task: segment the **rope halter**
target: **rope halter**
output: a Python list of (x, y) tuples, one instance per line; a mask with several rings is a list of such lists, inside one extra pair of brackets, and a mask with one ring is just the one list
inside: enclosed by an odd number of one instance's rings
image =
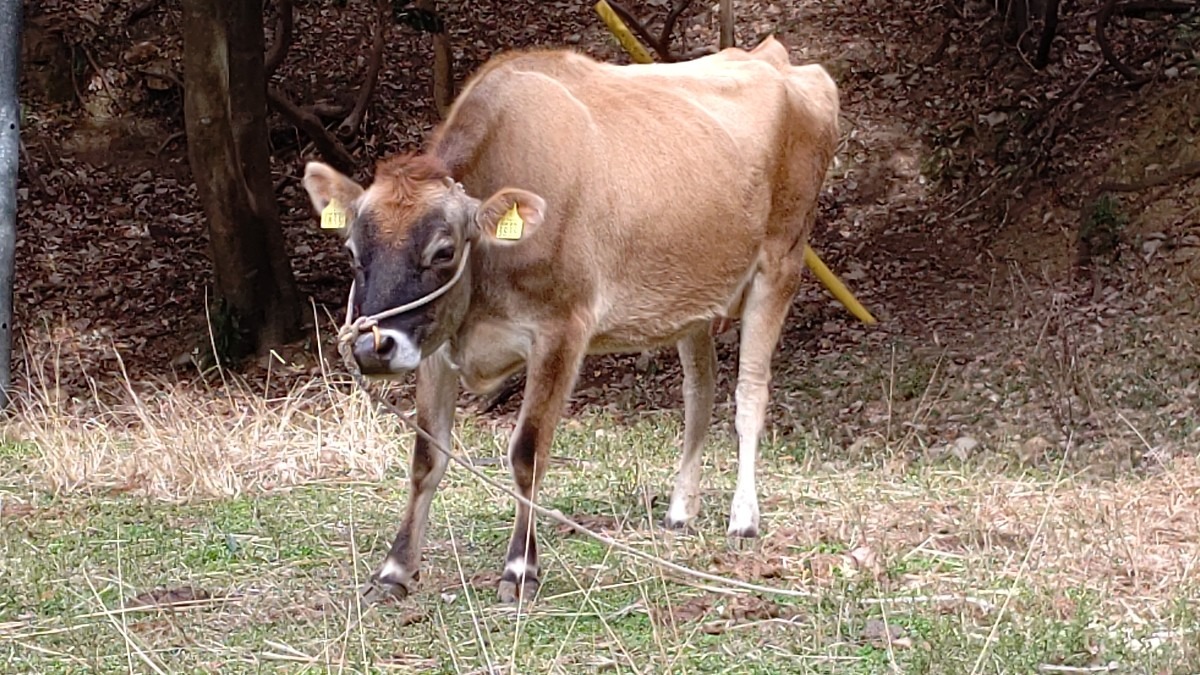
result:
[(449, 281), (425, 296), (404, 304), (372, 315), (353, 318), (353, 303), (356, 287), (356, 281), (351, 284), (347, 305), (345, 322), (339, 331), (338, 340), (352, 346), (359, 335), (370, 330), (373, 334), (377, 351), (382, 340), (378, 325), (382, 321), (406, 313), (430, 303), (446, 293), (457, 283), (464, 273), (471, 251), (471, 242), (467, 240), (454, 275)]

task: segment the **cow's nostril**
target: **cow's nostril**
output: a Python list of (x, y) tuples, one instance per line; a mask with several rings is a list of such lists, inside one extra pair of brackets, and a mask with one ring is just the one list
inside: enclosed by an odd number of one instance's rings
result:
[(375, 343), (375, 350), (377, 355), (382, 356), (386, 356), (394, 351), (396, 344), (394, 339), (390, 336), (386, 334), (381, 334)]

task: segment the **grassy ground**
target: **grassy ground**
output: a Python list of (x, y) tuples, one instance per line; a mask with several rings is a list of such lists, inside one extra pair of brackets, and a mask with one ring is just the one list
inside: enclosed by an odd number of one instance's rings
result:
[[(654, 526), (665, 510), (680, 429), (676, 415), (655, 413), (621, 424), (595, 414), (565, 423), (542, 502), (630, 544), (694, 568), (790, 590), (806, 597), (761, 596), (690, 582), (543, 522), (544, 580), (538, 599), (519, 609), (497, 605), (493, 594), (512, 513), (511, 503), (452, 467), (435, 503), (420, 591), (405, 601), (367, 608), (355, 604), (353, 589), (382, 558), (398, 521), (405, 492), (404, 468), (393, 464), (379, 480), (328, 479), (264, 493), (176, 503), (109, 491), (51, 496), (28, 478), (46, 459), (36, 445), (4, 445), (0, 489), (0, 655), (7, 672), (324, 672), (836, 672), (840, 673), (1093, 672), (1196, 672), (1200, 665), (1200, 610), (1196, 574), (1200, 468), (1194, 458), (1174, 458), (1157, 473), (1103, 481), (1076, 477), (1055, 468), (998, 474), (968, 463), (889, 462), (886, 451), (855, 466), (828, 467), (821, 448), (798, 436), (769, 442), (761, 463), (764, 538), (752, 548), (732, 549), (723, 536), (736, 454), (726, 433), (715, 431), (706, 456), (704, 511), (693, 534), (671, 535)], [(504, 432), (465, 423), (458, 436), (478, 456), (497, 456)], [(485, 470), (506, 481), (504, 467), (484, 462)]]

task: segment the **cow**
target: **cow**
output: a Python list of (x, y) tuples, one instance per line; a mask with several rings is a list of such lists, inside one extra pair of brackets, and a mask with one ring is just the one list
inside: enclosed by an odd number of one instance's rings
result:
[[(792, 65), (786, 47), (772, 35), (751, 50), (732, 48), (686, 62), (625, 65), (603, 62), (569, 49), (522, 49), (498, 54), (474, 73), (421, 150), (378, 160), (371, 185), (363, 187), (322, 162), (307, 162), (302, 182), (317, 213), (335, 211), (354, 267), (347, 317), (353, 360), (368, 378), (398, 378), (416, 370), (416, 422), (445, 448), (450, 447), (459, 383), (472, 393), (489, 393), (524, 367), (526, 375), (523, 401), (507, 447), (516, 492), (535, 501), (549, 462), (551, 443), (586, 356), (644, 351), (674, 345), (682, 364), (684, 435), (664, 527), (683, 528), (699, 513), (701, 453), (712, 418), (716, 361), (712, 323), (741, 320), (735, 403), (738, 467), (726, 534), (735, 540), (759, 535), (756, 458), (768, 402), (772, 358), (802, 274), (804, 251), (816, 217), (818, 197), (839, 139), (839, 91), (820, 64)], [(406, 596), (415, 589), (431, 501), (447, 467), (448, 458), (419, 436), (413, 443), (408, 504), (390, 551), (370, 577), (371, 597)], [(537, 537), (529, 508), (519, 502), (497, 594), (503, 604), (534, 595), (539, 582)]]

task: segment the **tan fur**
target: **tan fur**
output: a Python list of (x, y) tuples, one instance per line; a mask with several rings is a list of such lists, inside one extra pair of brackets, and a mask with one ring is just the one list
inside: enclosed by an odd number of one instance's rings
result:
[[(811, 211), (837, 140), (837, 92), (820, 66), (790, 66), (784, 47), (771, 37), (752, 52), (731, 49), (687, 63), (614, 67), (568, 51), (511, 52), (489, 62), (466, 86), (431, 143), (441, 162), (479, 199), (512, 184), (545, 198), (549, 209), (541, 232), (515, 250), (484, 258), (476, 269), (468, 331), (484, 331), (490, 315), (540, 322), (585, 305), (595, 329), (589, 352), (614, 351), (672, 342), (695, 323), (738, 314), (739, 289), (757, 267), (802, 248), (808, 236)], [(383, 195), (412, 194), (420, 182), (402, 173), (402, 165), (390, 165), (368, 192)], [(554, 260), (525, 298), (525, 271), (531, 262)], [(434, 175), (422, 197), (429, 200), (447, 189)], [(461, 344), (468, 350), (477, 342), (467, 334)], [(469, 352), (457, 355), (455, 361), (474, 361)]]
[[(498, 242), (487, 227), (501, 209), (481, 208), (468, 228), (478, 240), (465, 289), (447, 295), (438, 314), (463, 316), (437, 358), (451, 362), (468, 388), (485, 391), (525, 364), (529, 374), (524, 403), (510, 449), (518, 489), (535, 497), (557, 421), (585, 354), (676, 345), (685, 363), (685, 445), (668, 521), (678, 525), (695, 515), (699, 502), (699, 457), (712, 411), (714, 355), (709, 327), (715, 319), (743, 318), (737, 393), (739, 475), (729, 533), (754, 537), (759, 523), (753, 467), (767, 402), (771, 358), (803, 268), (802, 255), (816, 215), (816, 201), (838, 141), (838, 90), (829, 75), (818, 65), (792, 66), (785, 46), (770, 37), (753, 50), (729, 49), (690, 62), (617, 66), (564, 50), (513, 52), (494, 58), (472, 77), (430, 141), (427, 155), (384, 162), (362, 200), (386, 219), (388, 236), (401, 243), (417, 215), (439, 200), (455, 199), (454, 180), (478, 201), (507, 188), (526, 190), (545, 200), (539, 221), (519, 242)], [(537, 570), (536, 549), (518, 506), (509, 563), (500, 594), (509, 600)], [(420, 530), (409, 517), (389, 560), (415, 566)], [(422, 400), (444, 400), (452, 368), (421, 370)]]

